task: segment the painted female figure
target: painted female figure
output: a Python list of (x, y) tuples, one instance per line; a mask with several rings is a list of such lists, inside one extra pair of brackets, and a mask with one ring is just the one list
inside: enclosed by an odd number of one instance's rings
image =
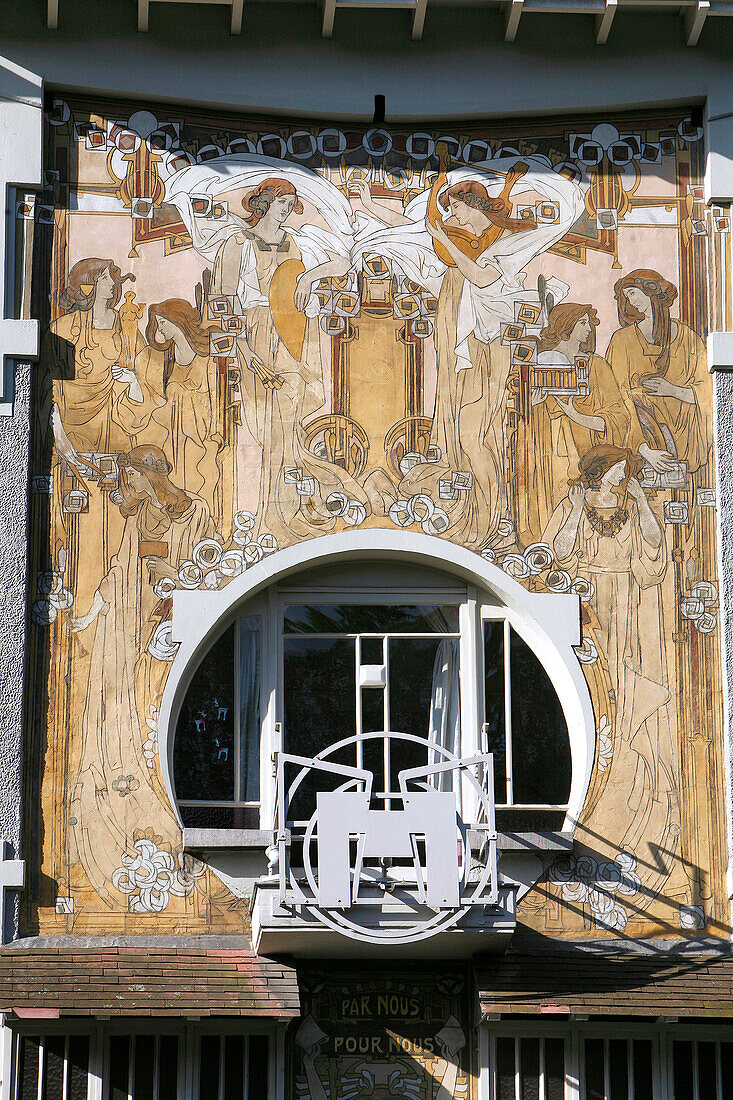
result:
[[(372, 217), (382, 219), (382, 226), (360, 240), (358, 252), (375, 252), (390, 261), (397, 270), (439, 296), (435, 322), (436, 392), (430, 443), (434, 459), (414, 465), (399, 484), (399, 495), (406, 498), (417, 493), (427, 493), (447, 511), (450, 522), (444, 533), (467, 546), (484, 546), (496, 539), (502, 515), (508, 513), (504, 427), (508, 401), (507, 382), (510, 370), (510, 349), (499, 340), (501, 322), (513, 322), (519, 304), (539, 301), (537, 294), (524, 289), (525, 269), (534, 258), (561, 238), (582, 210), (582, 194), (574, 182), (554, 172), (549, 161), (537, 156), (487, 161), (478, 167), (442, 170), (431, 190), (414, 198), (401, 214), (370, 201), (365, 188), (359, 187), (361, 202)], [(513, 218), (511, 196), (543, 197), (557, 215), (553, 222), (540, 224), (531, 219)], [(556, 302), (565, 296), (568, 287), (551, 276), (546, 280)]]
[(625, 444), (630, 414), (624, 405), (614, 376), (608, 363), (595, 352), (596, 330), (599, 323), (596, 310), (588, 304), (564, 302), (551, 309), (547, 324), (540, 333), (537, 360), (540, 367), (572, 368), (577, 357), (582, 356), (588, 367), (588, 392), (584, 395), (551, 395), (545, 390), (533, 389), (529, 423), (520, 421), (517, 448), (519, 490), (517, 496), (520, 539), (527, 544), (539, 539), (554, 509), (567, 492), (569, 480), (578, 476), (578, 458), (599, 443)]
[(263, 527), (281, 541), (330, 529), (335, 523), (325, 504), (328, 495), (336, 490), (362, 501), (365, 494), (345, 470), (307, 450), (305, 424), (325, 403), (323, 370), (314, 286), (323, 278), (342, 276), (349, 268), (348, 256), (335, 250), (329, 234), (309, 226), (293, 231), (284, 226), (292, 214), (304, 211), (294, 185), (285, 179), (266, 178), (246, 195), (242, 203), (246, 215), (239, 231), (224, 241), (214, 262), (213, 293), (236, 296), (244, 314), (247, 334), (238, 343), (243, 366), (241, 387), (245, 415), (251, 432), (263, 449), (259, 514)]
[(120, 867), (122, 853), (132, 854), (133, 832), (150, 827), (175, 849), (179, 843), (179, 829), (170, 811), (161, 804), (151, 785), (150, 774), (144, 759), (140, 717), (147, 701), (137, 698), (135, 684), (137, 663), (146, 660), (145, 652), (154, 628), (153, 613), (159, 601), (152, 588), (153, 580), (176, 577), (178, 565), (191, 559), (196, 544), (215, 532), (207, 504), (177, 487), (169, 478), (171, 465), (159, 447), (145, 444), (119, 456), (120, 484), (114, 500), (126, 522), (119, 548), (99, 586), (87, 613), (70, 621), (74, 634), (94, 626), (88, 682), (81, 726), (82, 739), (81, 760), (71, 802), (72, 830), (80, 861), (95, 891), (111, 905), (113, 873)]
[[(637, 856), (645, 895), (637, 904), (644, 909), (671, 873), (679, 843), (680, 813), (670, 715), (666, 643), (660, 588), (667, 568), (667, 548), (660, 525), (638, 480), (644, 460), (625, 449), (603, 443), (591, 449), (580, 458), (580, 477), (554, 511), (543, 538), (553, 550), (559, 568), (592, 583), (592, 595), (587, 604), (599, 653), (606, 662), (615, 697), (611, 772), (604, 797), (618, 800), (607, 820), (618, 822), (617, 829), (606, 838), (611, 845)], [(650, 862), (645, 844), (648, 837), (655, 837), (657, 856)]]
[(491, 339), (499, 322), (491, 287), (502, 279), (488, 249), (474, 259), (460, 249), (449, 234), (451, 226), (458, 227), (477, 241), (494, 225), (494, 202), (481, 182), (468, 179), (449, 187), (440, 194), (438, 202), (449, 215), (444, 226), (426, 216), (426, 227), (436, 245), (441, 245), (452, 261), (442, 280), (435, 323), (437, 374), (435, 406), (431, 443), (441, 455), (438, 461), (415, 466), (400, 483), (401, 495), (426, 492), (438, 501), (440, 481), (450, 480), (457, 471), (470, 486), (458, 492), (455, 502), (444, 502), (451, 521), (446, 534), (469, 546), (482, 545), (495, 534), (506, 503), (503, 425), (508, 394), (506, 385), (510, 367), (509, 350)]
[[(123, 379), (132, 383), (136, 378), (144, 399), (138, 403), (133, 396), (133, 387), (117, 401), (116, 416), (125, 425), (137, 444), (152, 444), (162, 449), (172, 465), (172, 481), (205, 500), (220, 529), (225, 527), (221, 486), (222, 476), (227, 478), (230, 523), (233, 470), (233, 449), (230, 444), (225, 457), (222, 431), (226, 412), (219, 395), (217, 364), (209, 355), (209, 332), (202, 327), (199, 312), (183, 299), (171, 299), (150, 306), (146, 337), (148, 344), (138, 355), (133, 370), (124, 372)], [(222, 470), (222, 462), (227, 460), (227, 470)]]
[(61, 300), (64, 314), (52, 322), (41, 352), (50, 367), (53, 381), (53, 403), (51, 419), (57, 453), (75, 464), (78, 451), (110, 453), (122, 451), (129, 447), (130, 437), (114, 420), (112, 415), (114, 400), (126, 387), (122, 380), (125, 359), (138, 353), (142, 345), (142, 339), (135, 333), (131, 348), (125, 348), (118, 308), (124, 282), (135, 277), (129, 274), (123, 276), (112, 260), (90, 258), (79, 262), (71, 268)]
[(711, 442), (712, 388), (703, 341), (695, 332), (680, 321), (671, 318), (670, 310), (677, 297), (677, 289), (656, 271), (638, 268), (620, 279), (614, 287), (621, 328), (612, 335), (606, 355), (623, 395), (635, 412), (629, 444), (636, 449), (656, 471), (673, 469), (675, 460), (686, 462), (689, 471), (695, 471), (707, 463)]
[[(52, 322), (41, 349), (42, 379), (47, 388), (45, 397), (39, 401), (39, 438), (47, 437), (50, 418), (56, 457), (66, 461), (68, 479), (57, 475), (55, 481), (57, 538), (64, 539), (69, 526), (62, 501), (61, 481), (88, 494), (87, 509), (79, 518), (79, 527), (83, 533), (84, 555), (76, 544), (69, 547), (74, 597), (83, 605), (90, 599), (100, 570), (106, 570), (122, 531), (119, 513), (109, 507), (108, 496), (93, 479), (83, 483), (74, 479), (74, 470), (85, 470), (79, 453), (116, 454), (130, 449), (131, 439), (124, 427), (115, 418), (115, 401), (129, 390), (123, 378), (126, 365), (131, 365), (143, 342), (137, 330), (136, 311), (132, 312), (132, 326), (123, 325), (118, 307), (124, 283), (135, 276), (123, 275), (111, 259), (88, 258), (72, 266), (60, 302), (64, 313)], [(143, 397), (138, 386), (134, 386), (134, 396)]]

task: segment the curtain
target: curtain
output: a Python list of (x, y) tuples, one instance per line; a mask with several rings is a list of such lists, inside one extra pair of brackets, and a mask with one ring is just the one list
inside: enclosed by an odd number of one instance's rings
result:
[[(428, 736), (430, 744), (428, 759), (430, 764), (442, 762), (446, 758), (432, 746), (446, 749), (456, 756), (460, 755), (460, 688), (458, 639), (442, 639), (434, 660)], [(433, 784), (438, 790), (454, 790), (454, 772), (445, 772), (434, 777)]]

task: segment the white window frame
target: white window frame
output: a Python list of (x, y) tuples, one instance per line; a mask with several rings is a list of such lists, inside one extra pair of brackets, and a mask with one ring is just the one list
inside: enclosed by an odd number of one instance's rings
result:
[(17, 1100), (20, 1039), (24, 1036), (40, 1038), (38, 1085), (38, 1100), (41, 1100), (45, 1043), (48, 1038), (57, 1035), (88, 1035), (89, 1041), (87, 1100), (110, 1100), (110, 1039), (118, 1035), (175, 1035), (178, 1039), (177, 1094), (180, 1100), (205, 1100), (199, 1095), (200, 1041), (202, 1036), (210, 1034), (233, 1036), (265, 1036), (268, 1040), (268, 1095), (260, 1100), (278, 1100), (284, 1095), (285, 1049), (284, 1039), (287, 1021), (254, 1018), (200, 1019), (194, 1018), (120, 1016), (107, 1020), (97, 1018), (90, 1020), (67, 1018), (55, 1021), (44, 1019), (27, 1020), (8, 1028), (12, 1071), (3, 1077), (0, 1100)]
[[(664, 1018), (653, 1021), (647, 1017), (615, 1023), (612, 1018), (585, 1021), (577, 1017), (555, 1021), (540, 1020), (534, 1017), (523, 1020), (507, 1020), (497, 1016), (496, 1020), (484, 1020), (479, 1029), (479, 1053), (478, 1100), (497, 1100), (496, 1075), (496, 1039), (501, 1038), (561, 1038), (565, 1040), (565, 1083), (564, 1100), (588, 1100), (585, 1076), (585, 1039), (617, 1040), (649, 1040), (652, 1045), (652, 1083), (654, 1100), (674, 1100), (673, 1045), (674, 1041), (714, 1042), (716, 1047), (718, 1097), (699, 1097), (696, 1073), (693, 1079), (693, 1100), (720, 1100), (722, 1089), (720, 1073), (720, 1043), (733, 1043), (733, 1028), (710, 1024), (688, 1024), (672, 1022)], [(606, 1045), (605, 1070), (605, 1092), (609, 1095), (608, 1053)], [(515, 1100), (521, 1100), (519, 1070), (515, 1074)], [(629, 1100), (634, 1100), (633, 1088), (630, 1083)], [(695, 1048), (693, 1065), (697, 1065)], [(544, 1100), (542, 1089), (538, 1100)]]
[[(174, 593), (173, 640), (181, 644), (165, 686), (159, 717), (159, 740), (162, 778), (173, 805), (177, 806), (173, 778), (173, 736), (183, 698), (202, 656), (239, 613), (252, 613), (250, 599), (262, 593), (268, 602), (267, 625), (277, 620), (274, 584), (298, 587), (295, 573), (325, 566), (338, 568), (367, 560), (430, 568), (449, 575), (474, 591), (472, 607), (470, 590), (465, 615), (471, 615), (478, 629), (477, 593), (480, 589), (484, 603), (500, 607), (547, 670), (561, 703), (569, 729), (573, 779), (562, 831), (573, 833), (590, 781), (595, 748), (595, 722), (587, 684), (573, 647), (580, 645), (580, 599), (572, 594), (529, 593), (520, 583), (479, 555), (434, 536), (379, 529), (324, 536), (283, 549), (252, 566), (221, 590)], [(282, 731), (277, 715), (277, 688), (272, 689), (263, 710), (263, 734), (261, 750), (261, 826), (269, 827), (273, 811), (272, 752), (279, 747)], [(477, 689), (465, 691), (462, 713), (465, 750), (472, 730), (478, 746), (479, 712)], [(267, 629), (263, 641), (263, 670), (266, 674), (268, 660), (277, 661), (277, 632)], [(477, 667), (481, 655), (471, 646), (461, 648), (462, 668)], [(391, 588), (388, 599), (394, 600), (397, 592)]]
[[(529, 811), (562, 810), (567, 812), (568, 803), (541, 803), (531, 804), (514, 801), (513, 795), (512, 728), (511, 673), (511, 629), (535, 652), (531, 642), (525, 635), (526, 624), (520, 615), (508, 608), (489, 603), (483, 602), (478, 606), (479, 620), (477, 635), (478, 656), (480, 663), (480, 674), (478, 684), (478, 703), (479, 727), (482, 731), (485, 723), (484, 694), (481, 688), (484, 675), (483, 661), (484, 657), (483, 634), (483, 625), (485, 621), (503, 622), (504, 628), (503, 643), (504, 647), (505, 691), (505, 745), (507, 788), (507, 802), (496, 802), (497, 809)], [(542, 664), (553, 686), (558, 673), (557, 660), (552, 660), (549, 666), (540, 658)], [(572, 766), (572, 744), (571, 746), (571, 768)], [(568, 738), (570, 733), (568, 723)]]
[[(213, 806), (260, 809), (260, 828), (267, 828), (272, 816), (274, 786), (271, 763), (275, 752), (287, 750), (287, 732), (284, 713), (284, 645), (286, 607), (301, 605), (449, 605), (458, 607), (458, 629), (460, 677), (461, 755), (470, 756), (484, 750), (482, 731), (485, 723), (483, 627), (487, 620), (504, 623), (505, 701), (505, 743), (507, 786), (507, 800), (497, 803), (499, 808), (527, 811), (567, 811), (567, 803), (520, 803), (511, 798), (512, 776), (511, 664), (510, 630), (525, 640), (522, 618), (505, 606), (491, 602), (491, 595), (472, 585), (450, 587), (396, 586), (350, 588), (342, 585), (279, 585), (275, 583), (261, 596), (241, 608), (237, 617), (258, 618), (261, 624), (260, 685), (261, 702), (260, 801), (179, 799), (180, 806)], [(239, 791), (239, 676), (235, 674), (235, 777), (235, 791)], [(470, 784), (464, 783), (462, 793), (468, 820), (474, 820), (476, 794)], [(239, 631), (235, 635), (235, 668), (238, 668)], [(357, 733), (359, 725), (359, 694), (357, 690)], [(553, 670), (546, 669), (551, 681)]]

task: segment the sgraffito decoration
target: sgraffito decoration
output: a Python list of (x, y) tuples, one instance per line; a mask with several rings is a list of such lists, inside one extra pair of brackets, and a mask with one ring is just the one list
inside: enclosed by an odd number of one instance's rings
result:
[(562, 859), (520, 903), (518, 919), (547, 934), (727, 934), (715, 494), (711, 383), (703, 345), (707, 328), (731, 312), (724, 287), (708, 287), (708, 257), (730, 257), (729, 212), (703, 206), (702, 133), (685, 114), (659, 113), (573, 122), (458, 125), (441, 131), (257, 120), (120, 104), (56, 100), (47, 116), (45, 190), (25, 217), (36, 218), (36, 303), (46, 328), (34, 388), (27, 794), (29, 877), (23, 912), (26, 931), (89, 933), (248, 929), (247, 903), (183, 850), (180, 827), (163, 791), (158, 758), (160, 700), (177, 647), (170, 632), (174, 592), (215, 590), (277, 550), (325, 533), (382, 527), (449, 539), (494, 563), (533, 592), (578, 594), (582, 609), (581, 660), (597, 716), (596, 758), (572, 860)]
[(419, 1100), (439, 1097), (443, 1100), (466, 1100), (475, 1094), (476, 1059), (474, 1026), (470, 1010), (470, 987), (461, 966), (454, 966), (448, 971), (430, 975), (403, 973), (387, 977), (363, 971), (346, 976), (314, 971), (298, 973), (303, 999), (303, 1018), (292, 1037), (294, 1097), (300, 1100), (356, 1100), (363, 1096), (383, 1098), (398, 1096)]

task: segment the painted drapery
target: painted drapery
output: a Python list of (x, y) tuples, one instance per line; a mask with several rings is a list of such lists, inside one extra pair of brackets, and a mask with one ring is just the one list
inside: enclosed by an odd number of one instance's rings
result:
[(171, 659), (171, 595), (176, 589), (217, 588), (270, 552), (327, 531), (396, 526), (450, 539), (487, 558), (535, 591), (579, 593), (583, 610), (582, 660), (597, 717), (597, 755), (574, 858), (558, 861), (520, 906), (521, 920), (548, 933), (721, 929), (726, 925), (711, 386), (705, 360), (707, 251), (730, 231), (726, 219), (705, 213), (700, 186), (701, 134), (681, 115), (605, 120), (581, 134), (560, 123), (459, 127), (447, 134), (261, 122), (73, 101), (48, 116), (46, 190), (35, 205), (46, 333), (36, 376), (32, 509), (34, 518), (30, 747), (45, 766), (29, 770), (29, 828), (39, 844), (24, 916), (28, 927), (57, 932), (237, 929), (247, 926), (246, 904), (183, 851), (161, 784), (157, 754), (157, 710)]

